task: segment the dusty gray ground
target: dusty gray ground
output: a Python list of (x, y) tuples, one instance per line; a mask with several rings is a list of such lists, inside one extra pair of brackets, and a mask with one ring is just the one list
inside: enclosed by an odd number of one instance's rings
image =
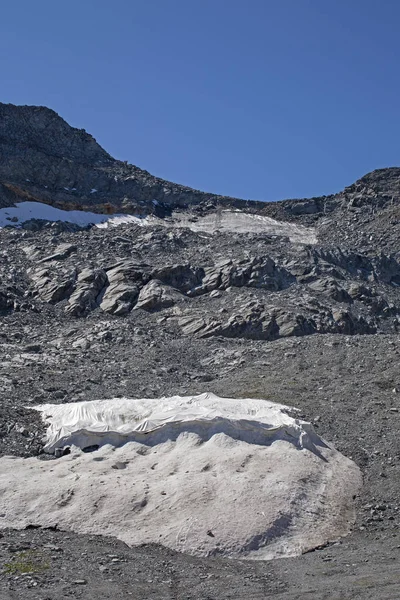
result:
[(30, 530), (18, 533), (5, 531), (0, 542), (0, 559), (3, 565), (3, 572), (0, 576), (0, 599), (57, 600), (61, 598), (81, 598), (87, 600), (122, 598), (141, 600), (222, 600), (278, 598), (284, 600), (305, 599), (332, 600), (356, 599), (369, 600), (393, 600), (399, 597), (400, 566), (399, 561), (400, 537), (397, 533), (386, 537), (355, 534), (339, 543), (296, 559), (262, 562), (233, 561), (218, 559), (201, 559), (187, 556), (156, 546), (126, 547), (123, 543), (110, 539), (41, 530)]

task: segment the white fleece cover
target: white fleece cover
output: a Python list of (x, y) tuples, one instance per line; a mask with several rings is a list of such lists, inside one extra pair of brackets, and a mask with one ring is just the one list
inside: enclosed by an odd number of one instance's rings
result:
[(317, 234), (316, 229), (285, 221), (279, 221), (266, 216), (248, 213), (238, 210), (226, 209), (224, 210), (217, 210), (206, 215), (195, 219), (184, 214), (174, 215), (172, 219), (176, 226), (186, 227), (196, 232), (204, 231), (212, 234), (221, 231), (231, 231), (237, 233), (264, 233), (267, 235), (275, 235), (288, 237), (292, 243), (307, 244), (317, 244)]
[[(48, 451), (71, 445), (71, 453), (57, 460), (45, 461), (34, 458), (5, 457), (0, 460), (0, 527), (24, 528), (28, 525), (53, 526), (72, 531), (116, 536), (130, 545), (145, 543), (159, 543), (179, 551), (202, 556), (219, 555), (236, 558), (268, 559), (296, 555), (347, 534), (355, 518), (353, 498), (362, 483), (358, 466), (320, 439), (310, 424), (296, 419), (283, 412), (286, 407), (261, 400), (219, 398), (211, 393), (198, 396), (132, 400), (120, 399), (38, 407), (50, 425), (48, 433)], [(95, 444), (101, 446), (96, 452), (84, 452), (80, 449)]]

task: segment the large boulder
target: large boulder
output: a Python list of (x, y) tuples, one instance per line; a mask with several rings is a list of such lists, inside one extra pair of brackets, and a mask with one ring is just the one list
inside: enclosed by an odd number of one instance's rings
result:
[(77, 281), (76, 288), (70, 297), (65, 312), (68, 314), (76, 316), (80, 316), (91, 310), (92, 310), (98, 306), (98, 296), (106, 284), (107, 280), (107, 276), (104, 270), (100, 269), (84, 269), (79, 275)]
[(170, 307), (174, 305), (177, 298), (182, 297), (180, 293), (168, 286), (164, 285), (159, 280), (152, 280), (142, 288), (139, 294), (135, 309), (142, 309), (148, 311), (155, 311)]
[(143, 265), (138, 265), (130, 261), (123, 261), (107, 270), (108, 285), (105, 289), (100, 302), (100, 307), (103, 311), (121, 316), (128, 313), (133, 307), (139, 294), (139, 290), (148, 279), (148, 277), (143, 270)]

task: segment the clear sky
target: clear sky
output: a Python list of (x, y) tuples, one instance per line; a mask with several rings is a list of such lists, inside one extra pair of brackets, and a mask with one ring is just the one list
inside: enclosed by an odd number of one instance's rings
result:
[(0, 102), (46, 105), (54, 109), (72, 125), (89, 131), (107, 151), (117, 158), (131, 162), (159, 176), (203, 190), (246, 198), (269, 200), (334, 193), (376, 167), (399, 165), (400, 115), (400, 0), (67, 0), (16, 0), (2, 3), (0, 25)]

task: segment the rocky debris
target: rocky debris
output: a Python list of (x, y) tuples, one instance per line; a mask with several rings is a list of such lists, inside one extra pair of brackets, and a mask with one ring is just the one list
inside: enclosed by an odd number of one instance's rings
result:
[(379, 281), (391, 285), (400, 286), (400, 264), (396, 258), (392, 255), (386, 255), (382, 253), (376, 256), (370, 257), (355, 252), (343, 250), (339, 248), (325, 248), (319, 247), (310, 250), (310, 256), (316, 263), (321, 262), (334, 265), (353, 275), (370, 282)]
[(7, 290), (3, 289), (4, 290), (0, 290), (0, 311), (4, 312), (13, 309), (15, 306), (14, 298), (13, 297)]
[(27, 300), (23, 290), (20, 286), (10, 283), (1, 286), (1, 278), (0, 280), (0, 316), (12, 311), (36, 311), (37, 309), (35, 305)]
[[(260, 236), (238, 234), (236, 238), (240, 250), (237, 257), (225, 257), (229, 252), (228, 240), (222, 235), (218, 241), (210, 237), (203, 238), (194, 232), (170, 236), (168, 231), (160, 228), (130, 231), (127, 226), (128, 238), (94, 230), (72, 234), (70, 239), (51, 237), (48, 243), (22, 244), (16, 263), (5, 250), (6, 259), (2, 267), (2, 278), (10, 282), (2, 303), (3, 311), (24, 310), (42, 310), (45, 304), (58, 305), (74, 317), (83, 317), (98, 309), (117, 316), (126, 316), (136, 307), (151, 311), (164, 311), (174, 306), (174, 315), (181, 319), (183, 335), (220, 335), (226, 337), (240, 337), (242, 331), (244, 339), (275, 339), (279, 337), (309, 335), (318, 332), (348, 334), (396, 331), (400, 324), (400, 289), (393, 280), (398, 262), (385, 255), (371, 258), (361, 254), (323, 247), (298, 249), (278, 239), (268, 242), (269, 253), (251, 252), (260, 248)], [(55, 246), (55, 252), (48, 253), (49, 244)], [(194, 253), (191, 242), (196, 244)]]
[(294, 204), (289, 204), (286, 209), (287, 210), (294, 215), (302, 215), (306, 214), (311, 215), (321, 212), (322, 208), (321, 204), (316, 198), (312, 198), (307, 200), (301, 201), (301, 200)]
[(252, 302), (241, 307), (240, 311), (233, 314), (226, 320), (211, 318), (206, 318), (188, 313), (177, 320), (185, 335), (196, 335), (200, 337), (220, 336), (259, 340), (274, 340), (280, 337), (303, 336), (317, 333), (370, 334), (377, 332), (375, 326), (367, 321), (362, 317), (356, 317), (344, 309), (338, 309), (331, 311), (325, 306), (319, 314), (305, 314), (283, 310), (254, 302)]
[(321, 278), (309, 284), (309, 286), (314, 292), (319, 292), (337, 302), (344, 303), (352, 303), (353, 301), (351, 296), (344, 288), (340, 286), (337, 280), (330, 278)]
[[(347, 599), (361, 597), (365, 600), (390, 600), (399, 596), (398, 569), (399, 536), (395, 533), (388, 540), (374, 534), (368, 537), (359, 533), (294, 559), (282, 559), (275, 561), (234, 561), (215, 557), (211, 560), (207, 558), (192, 557), (150, 544), (130, 548), (115, 539), (96, 536), (69, 534), (56, 530), (29, 528), (18, 532), (5, 530), (0, 544), (0, 560), (4, 567), (0, 579), (0, 594), (5, 598), (23, 597), (27, 600), (67, 598), (93, 600), (117, 597), (152, 600), (171, 600), (179, 594), (186, 600), (248, 598), (259, 600), (278, 597), (282, 600), (290, 600), (312, 594), (317, 598), (332, 597), (332, 588), (338, 597)], [(30, 573), (21, 573), (30, 564)], [(216, 535), (210, 529), (206, 535)]]
[(55, 234), (59, 234), (63, 232), (75, 232), (82, 231), (91, 227), (90, 225), (81, 225), (74, 223), (66, 221), (49, 221), (42, 219), (36, 218), (38, 219), (32, 219), (22, 222), (20, 226), (23, 229), (32, 232), (36, 232), (44, 230), (48, 230)]
[(152, 277), (173, 288), (177, 289), (183, 293), (187, 293), (201, 284), (204, 276), (204, 268), (194, 267), (189, 264), (176, 264), (174, 265), (167, 265), (163, 267), (155, 269), (152, 273)]
[(254, 287), (272, 291), (277, 291), (295, 282), (295, 277), (282, 267), (278, 267), (270, 257), (262, 257), (258, 256), (248, 260), (244, 260), (237, 262), (230, 259), (224, 259), (219, 261), (214, 265), (204, 269), (204, 275), (201, 284), (190, 290), (189, 295), (192, 296), (210, 292), (217, 289), (224, 290), (230, 287)]
[(45, 434), (45, 428), (41, 419), (31, 411), (19, 405), (15, 405), (8, 406), (3, 406), (0, 416), (0, 455), (9, 454), (17, 454), (24, 457), (41, 454), (43, 450)]
[(352, 299), (354, 300), (367, 301), (367, 299), (375, 296), (376, 292), (368, 286), (364, 284), (360, 283), (352, 283), (349, 287), (348, 292)]

